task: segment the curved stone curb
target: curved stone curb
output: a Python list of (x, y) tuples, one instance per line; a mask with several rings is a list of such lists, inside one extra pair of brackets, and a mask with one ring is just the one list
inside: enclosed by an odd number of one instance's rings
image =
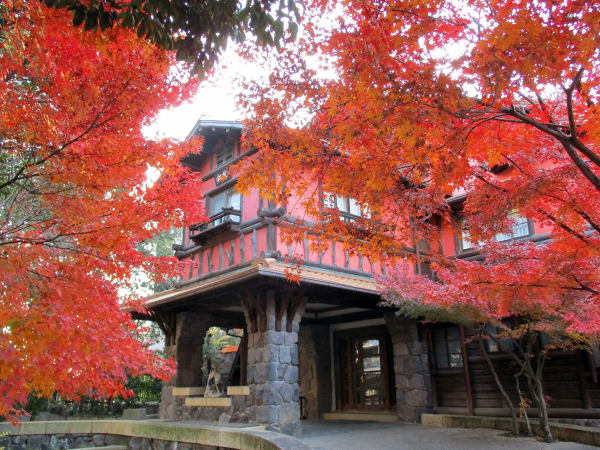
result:
[[(467, 416), (443, 414), (423, 414), (421, 417), (423, 425), (432, 427), (449, 428), (481, 428), (494, 429), (513, 432), (513, 423), (511, 418), (503, 417)], [(591, 427), (554, 423), (550, 423), (551, 432), (554, 438), (558, 440), (574, 442), (594, 446), (600, 447), (600, 429)], [(530, 419), (531, 426), (535, 435), (539, 437), (543, 436), (538, 420)], [(522, 431), (525, 429), (524, 423), (524, 419), (519, 419)]]
[(219, 447), (226, 449), (245, 450), (313, 450), (308, 446), (296, 438), (274, 432), (258, 430), (207, 426), (170, 423), (132, 421), (125, 420), (80, 420), (76, 421), (38, 422), (24, 422), (14, 427), (9, 423), (0, 423), (0, 435), (4, 433), (11, 436), (73, 434), (101, 434), (143, 438)]

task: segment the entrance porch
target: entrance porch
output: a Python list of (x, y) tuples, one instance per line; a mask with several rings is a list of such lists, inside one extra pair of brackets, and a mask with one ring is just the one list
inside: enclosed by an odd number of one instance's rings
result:
[[(263, 425), (270, 429), (297, 436), (301, 434), (301, 418), (318, 419), (330, 417), (361, 418), (366, 414), (389, 421), (418, 422), (422, 413), (430, 411), (432, 402), (426, 339), (416, 322), (396, 315), (394, 310), (377, 306), (380, 300), (373, 279), (352, 273), (342, 274), (311, 268), (303, 269), (301, 285), (289, 284), (277, 260), (254, 260), (249, 269), (210, 278), (210, 289), (200, 285), (178, 289), (174, 298), (164, 296), (149, 300), (149, 305), (165, 330), (167, 354), (175, 357), (179, 367), (177, 376), (164, 386), (159, 417), (172, 420), (209, 420), (229, 423), (246, 422)], [(237, 360), (239, 369), (224, 382), (230, 386), (248, 386), (227, 397), (210, 399), (198, 398), (202, 385), (202, 347), (206, 333), (211, 326), (227, 329), (235, 328), (244, 330)], [(188, 396), (172, 395), (186, 391)], [(173, 388), (195, 388), (187, 391)]]

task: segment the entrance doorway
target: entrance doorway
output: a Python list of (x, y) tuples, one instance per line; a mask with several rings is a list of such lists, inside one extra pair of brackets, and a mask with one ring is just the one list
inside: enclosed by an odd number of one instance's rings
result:
[(371, 328), (339, 331), (334, 333), (335, 351), (336, 388), (337, 410), (342, 412), (361, 411), (390, 411), (395, 402), (392, 371), (389, 366), (393, 358), (387, 353), (391, 347), (388, 335), (384, 327)]

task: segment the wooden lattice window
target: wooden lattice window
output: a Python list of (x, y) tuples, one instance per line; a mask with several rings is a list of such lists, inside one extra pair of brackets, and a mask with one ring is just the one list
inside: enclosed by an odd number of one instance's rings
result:
[(225, 145), (218, 149), (216, 153), (216, 167), (223, 165), (229, 161), (233, 159), (234, 154), (234, 150), (233, 143), (229, 145)]
[(433, 329), (433, 343), (435, 359), (435, 365), (437, 369), (457, 369), (463, 367), (463, 359), (461, 337), (459, 326), (447, 326)]

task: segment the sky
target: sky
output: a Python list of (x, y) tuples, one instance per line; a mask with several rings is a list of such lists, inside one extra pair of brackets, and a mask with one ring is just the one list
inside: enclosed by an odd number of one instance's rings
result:
[(242, 62), (233, 49), (229, 49), (224, 55), (219, 66), (211, 77), (201, 83), (197, 94), (192, 102), (184, 104), (177, 108), (162, 111), (153, 125), (146, 128), (144, 132), (148, 138), (160, 137), (168, 137), (180, 139), (185, 139), (192, 129), (198, 119), (223, 120), (240, 120), (244, 118), (236, 111), (235, 96), (239, 91), (234, 79), (242, 71), (244, 75), (261, 76), (264, 72), (260, 67), (250, 66), (247, 62)]

